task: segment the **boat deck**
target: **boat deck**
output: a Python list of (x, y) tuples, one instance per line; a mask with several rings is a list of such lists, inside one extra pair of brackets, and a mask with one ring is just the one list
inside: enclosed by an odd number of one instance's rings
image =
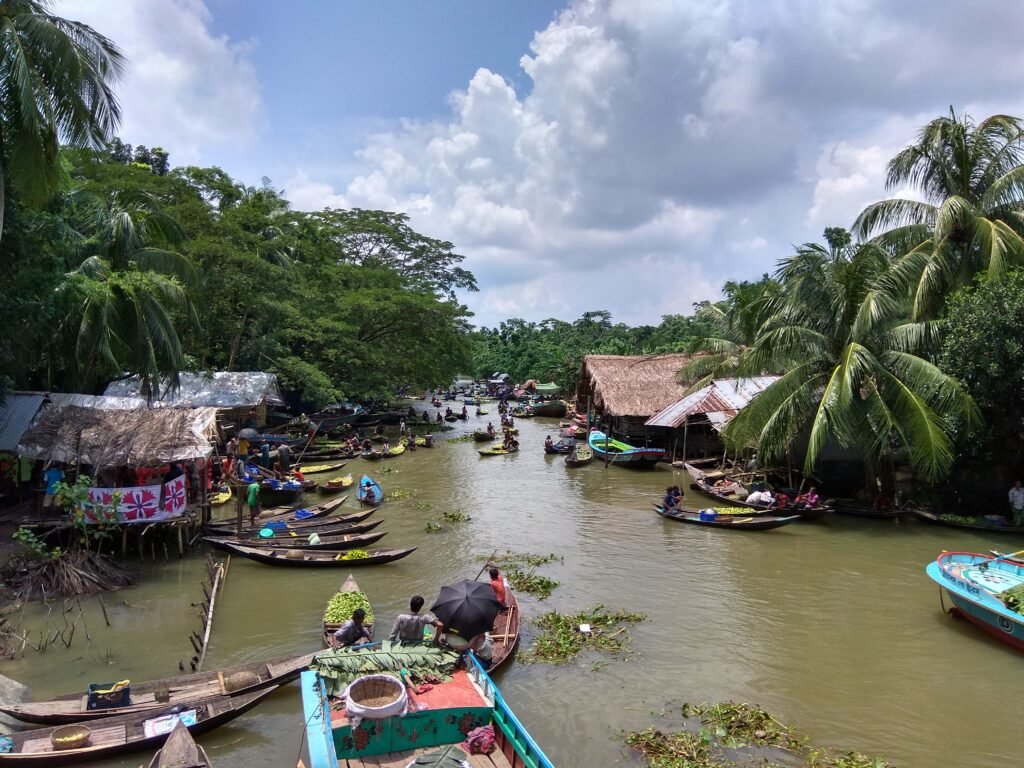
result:
[[(353, 759), (339, 759), (339, 768), (405, 768), (418, 756), (430, 753), (440, 748), (431, 748)], [(469, 755), (468, 764), (473, 768), (512, 768), (511, 764), (502, 753), (496, 750), (492, 755)]]
[[(483, 698), (465, 670), (459, 670), (454, 673), (451, 680), (435, 686), (429, 691), (413, 694), (410, 699), (418, 708), (436, 710), (466, 707), (474, 707), (487, 706), (488, 702)], [(348, 723), (347, 713), (342, 709), (331, 709), (331, 728)]]

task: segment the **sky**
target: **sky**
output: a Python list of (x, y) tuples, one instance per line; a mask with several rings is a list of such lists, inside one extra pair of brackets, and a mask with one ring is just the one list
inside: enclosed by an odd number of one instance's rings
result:
[(404, 211), (419, 232), (453, 242), (481, 289), (462, 296), (478, 325), (493, 327), (506, 318), (573, 320), (589, 310), (608, 310), (618, 322), (657, 324), (665, 314), (690, 314), (694, 302), (718, 298), (725, 280), (756, 280), (803, 242), (819, 240), (826, 226), (850, 226), (864, 205), (884, 197), (913, 195), (913, 190), (885, 188), (885, 164), (925, 123), (954, 109), (978, 119), (997, 113), (1023, 115), (1024, 5), (1003, 0), (509, 0), (402, 1), (306, 0), (285, 4), (259, 0), (55, 0), (55, 12), (89, 24), (118, 42), (129, 58), (129, 72), (117, 88), (124, 115), (119, 135), (128, 143), (164, 146), (175, 165), (217, 165), (247, 185), (269, 178), (299, 210), (358, 207)]

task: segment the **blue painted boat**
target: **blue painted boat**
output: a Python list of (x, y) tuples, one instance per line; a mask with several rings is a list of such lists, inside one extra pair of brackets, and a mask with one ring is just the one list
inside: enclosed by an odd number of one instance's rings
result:
[(375, 505), (383, 502), (383, 492), (381, 487), (377, 482), (365, 475), (360, 480), (357, 492), (357, 497), (360, 503), (371, 505)]
[(962, 552), (945, 552), (926, 567), (926, 573), (950, 598), (953, 604), (951, 613), (972, 623), (994, 637), (1024, 652), (1024, 616), (1008, 608), (998, 596), (1002, 591), (1024, 583), (1024, 562), (1008, 559), (995, 559), (990, 555)]
[[(301, 687), (305, 729), (303, 762), (307, 768), (369, 768), (381, 765), (406, 766), (416, 758), (463, 742), (466, 730), (484, 725), (493, 725), (497, 749), (487, 759), (487, 764), (507, 768), (554, 768), (554, 766), (507, 705), (494, 682), (470, 653), (468, 670), (455, 673), (450, 681), (438, 684), (427, 695), (415, 694), (409, 697), (414, 704), (423, 704), (424, 708), (410, 711), (405, 715), (376, 720), (365, 720), (354, 729), (343, 712), (330, 708), (324, 681), (313, 669), (302, 672)], [(454, 693), (446, 696), (448, 686)]]
[(647, 468), (654, 467), (656, 463), (664, 458), (666, 452), (662, 449), (650, 448), (638, 448), (611, 438), (601, 431), (594, 430), (589, 433), (588, 442), (594, 453), (595, 459), (604, 463), (630, 467)]

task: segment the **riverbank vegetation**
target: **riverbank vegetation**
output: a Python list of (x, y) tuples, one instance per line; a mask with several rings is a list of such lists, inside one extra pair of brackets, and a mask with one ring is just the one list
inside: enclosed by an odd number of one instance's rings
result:
[(889, 764), (881, 759), (854, 752), (841, 752), (812, 746), (805, 737), (758, 706), (745, 703), (724, 702), (713, 704), (684, 704), (681, 710), (682, 730), (667, 733), (654, 727), (624, 734), (625, 743), (641, 754), (650, 768), (729, 768), (785, 766), (802, 765), (806, 768), (886, 768)]

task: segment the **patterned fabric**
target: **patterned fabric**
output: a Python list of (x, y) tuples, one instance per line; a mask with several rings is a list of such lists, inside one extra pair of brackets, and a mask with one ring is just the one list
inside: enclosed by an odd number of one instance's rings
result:
[[(182, 475), (163, 485), (152, 485), (118, 488), (90, 488), (89, 495), (92, 507), (86, 514), (86, 521), (93, 523), (114, 522), (127, 523), (160, 521), (182, 516), (187, 509), (187, 499), (185, 487), (185, 477)], [(112, 520), (111, 513), (115, 494), (120, 494), (116, 520)]]

